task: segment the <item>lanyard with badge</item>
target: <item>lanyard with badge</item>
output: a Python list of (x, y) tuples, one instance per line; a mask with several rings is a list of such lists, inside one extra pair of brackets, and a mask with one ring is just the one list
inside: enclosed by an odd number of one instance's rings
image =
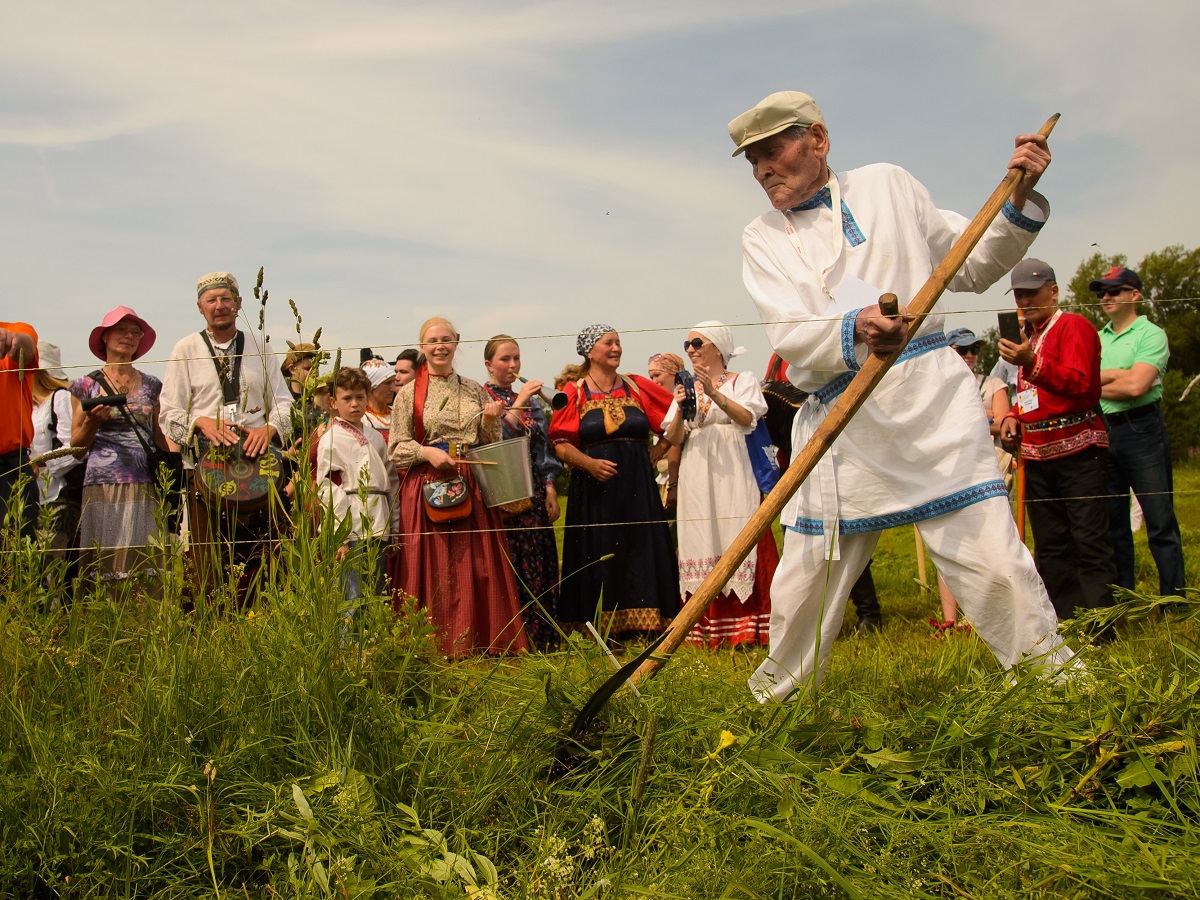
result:
[[(1036, 411), (1039, 407), (1038, 388), (1026, 380), (1024, 376), (1024, 366), (1018, 370), (1018, 387), (1025, 387), (1018, 392), (1016, 400), (1018, 411), (1022, 415)], [(1036, 357), (1040, 352), (1047, 336), (1057, 322), (1062, 312), (1061, 310), (1057, 310), (1043, 329), (1033, 337), (1031, 345)]]
[(237, 331), (231, 347), (218, 358), (218, 353), (206, 331), (199, 332), (211, 355), (218, 379), (222, 388), (223, 402), (220, 420), (235, 424), (238, 420), (238, 399), (244, 342), (243, 332)]

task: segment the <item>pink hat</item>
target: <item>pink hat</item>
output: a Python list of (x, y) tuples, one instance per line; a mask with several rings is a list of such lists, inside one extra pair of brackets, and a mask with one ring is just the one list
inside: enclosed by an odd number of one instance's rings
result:
[(136, 360), (145, 354), (153, 345), (156, 339), (156, 331), (132, 309), (125, 306), (119, 306), (106, 313), (100, 325), (92, 330), (89, 340), (89, 347), (95, 356), (102, 360), (107, 361), (107, 357), (102, 339), (104, 332), (108, 329), (127, 318), (132, 319), (137, 322), (143, 331), (141, 340), (132, 358)]

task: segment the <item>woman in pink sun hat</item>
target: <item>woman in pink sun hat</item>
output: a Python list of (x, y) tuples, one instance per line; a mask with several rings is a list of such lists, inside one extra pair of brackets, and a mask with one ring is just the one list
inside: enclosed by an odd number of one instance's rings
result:
[[(147, 448), (168, 446), (158, 426), (161, 380), (132, 366), (155, 344), (155, 330), (132, 309), (121, 305), (107, 313), (89, 337), (89, 347), (105, 366), (76, 380), (71, 387), (73, 402), (72, 446), (90, 448), (84, 482), (80, 531), (80, 568), (86, 577), (105, 581), (126, 578), (139, 571), (154, 570), (145, 550), (156, 527), (157, 499), (147, 457)], [(85, 401), (117, 396), (121, 405), (94, 405)]]

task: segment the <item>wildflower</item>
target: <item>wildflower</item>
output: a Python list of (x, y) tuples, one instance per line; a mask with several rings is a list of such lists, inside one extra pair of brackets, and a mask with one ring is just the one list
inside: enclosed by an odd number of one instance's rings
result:
[(713, 752), (708, 755), (708, 759), (716, 759), (720, 753), (737, 743), (738, 737), (728, 730), (721, 730), (718, 747)]
[(584, 843), (581, 850), (581, 854), (585, 860), (593, 860), (607, 848), (605, 821), (599, 815), (593, 815), (589, 821), (584, 827)]
[(339, 789), (333, 800), (333, 804), (342, 815), (350, 815), (356, 811), (357, 806), (354, 798), (345, 789)]

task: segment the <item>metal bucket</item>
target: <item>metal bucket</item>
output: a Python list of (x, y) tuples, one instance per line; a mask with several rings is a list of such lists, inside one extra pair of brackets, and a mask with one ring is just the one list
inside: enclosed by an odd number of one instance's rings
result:
[(466, 459), (490, 462), (497, 464), (472, 467), (486, 506), (491, 508), (533, 497), (533, 486), (530, 459), (529, 436), (516, 438), (479, 446), (467, 452)]

